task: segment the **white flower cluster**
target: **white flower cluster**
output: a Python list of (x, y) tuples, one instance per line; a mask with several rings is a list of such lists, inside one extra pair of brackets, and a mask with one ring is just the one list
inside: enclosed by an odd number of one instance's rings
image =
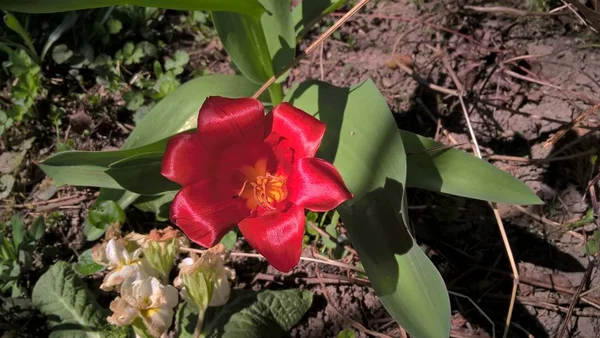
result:
[[(100, 287), (104, 291), (116, 290), (121, 294), (109, 304), (113, 314), (107, 318), (109, 323), (120, 326), (132, 326), (137, 337), (165, 337), (173, 321), (174, 309), (179, 303), (177, 288), (169, 284), (169, 276), (177, 254), (183, 246), (188, 244), (187, 239), (178, 231), (169, 227), (163, 230), (153, 230), (147, 235), (131, 233), (124, 237), (119, 236), (118, 231), (109, 231), (104, 242), (93, 247), (93, 257), (95, 261), (107, 267), (109, 271)], [(225, 248), (220, 244), (206, 251), (200, 258), (194, 254), (181, 262), (179, 275), (172, 283), (180, 289), (182, 298), (202, 313), (209, 306), (220, 306), (226, 303), (231, 291), (230, 279), (235, 277), (234, 271), (224, 266), (225, 258)]]

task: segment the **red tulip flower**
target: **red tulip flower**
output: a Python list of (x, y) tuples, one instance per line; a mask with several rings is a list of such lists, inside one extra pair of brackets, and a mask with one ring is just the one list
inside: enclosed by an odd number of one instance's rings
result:
[(330, 163), (314, 157), (325, 131), (325, 124), (305, 112), (283, 102), (265, 116), (263, 106), (258, 100), (249, 98), (233, 99), (218, 97), (208, 97), (199, 112), (197, 132), (177, 135), (169, 140), (163, 159), (161, 172), (163, 176), (183, 186), (172, 203), (170, 215), (171, 220), (184, 231), (191, 240), (205, 247), (212, 247), (237, 224), (248, 243), (260, 253), (278, 270), (287, 272), (297, 265), (300, 257), (305, 226), (305, 209), (316, 211), (329, 211), (352, 197), (338, 172)]

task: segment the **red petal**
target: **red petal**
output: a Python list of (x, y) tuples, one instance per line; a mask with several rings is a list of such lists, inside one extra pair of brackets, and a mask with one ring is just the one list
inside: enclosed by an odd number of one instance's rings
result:
[(249, 210), (245, 207), (245, 200), (238, 198), (233, 198), (222, 185), (219, 181), (204, 180), (184, 187), (176, 196), (171, 206), (171, 211), (170, 218), (191, 240), (205, 247), (211, 247), (218, 243), (225, 234), (230, 230), (241, 220), (249, 214)]
[(302, 244), (305, 226), (305, 217), (303, 208), (293, 205), (285, 212), (273, 212), (260, 217), (250, 218), (246, 218), (239, 223), (239, 228), (250, 245), (266, 258), (269, 263), (278, 270), (282, 272), (288, 272), (298, 264), (302, 249)]
[(287, 200), (297, 205), (310, 210), (319, 212), (333, 209), (345, 201), (353, 197), (352, 193), (347, 189), (340, 174), (334, 166), (324, 160), (316, 158), (306, 158), (297, 160), (287, 180), (288, 195)]
[(162, 161), (161, 174), (170, 180), (182, 185), (187, 185), (200, 180), (204, 179), (207, 174), (210, 167), (208, 154), (197, 134), (193, 133), (182, 134), (176, 135), (169, 139), (167, 145)]
[(264, 107), (258, 100), (250, 98), (243, 98), (235, 99), (213, 96), (206, 99), (199, 112), (198, 123), (198, 132), (207, 149), (222, 148), (235, 143), (239, 143), (249, 141), (256, 141), (264, 139)]
[(306, 157), (314, 157), (318, 149), (324, 134), (326, 125), (309, 114), (295, 107), (288, 103), (281, 103), (272, 110), (272, 132), (284, 137), (290, 142), (289, 146), (295, 151), (295, 160)]

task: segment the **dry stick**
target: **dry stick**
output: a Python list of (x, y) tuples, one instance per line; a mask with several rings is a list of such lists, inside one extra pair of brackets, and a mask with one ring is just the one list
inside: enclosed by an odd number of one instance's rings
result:
[[(519, 273), (505, 229), (499, 212), (495, 202), (488, 202), (493, 211), (505, 248), (511, 267), (513, 274), (513, 285), (510, 302), (504, 329), (503, 338), (507, 337), (509, 332), (512, 315), (515, 303), (517, 290), (519, 282)], [(444, 54), (442, 58), (444, 64), (458, 88), (462, 90), (458, 97), (466, 120), (471, 139), (474, 145), (474, 149), (477, 156), (482, 160), (482, 157), (476, 137), (470, 121), (469, 114), (463, 99), (464, 91), (461, 89), (463, 88), (449, 62), (447, 55)]]
[(557, 337), (562, 338), (567, 329), (570, 319), (577, 303), (578, 303), (581, 294), (584, 288), (587, 283), (587, 281), (590, 277), (594, 267), (593, 259), (589, 260), (586, 272), (582, 279), (580, 284), (577, 289), (572, 299), (564, 320), (563, 325), (562, 323), (561, 328)]
[(280, 77), (286, 73), (290, 69), (296, 66), (301, 60), (312, 52), (318, 47), (336, 30), (344, 23), (353, 15), (357, 12), (365, 5), (370, 1), (368, 0), (361, 0), (353, 7), (343, 16), (335, 23), (304, 51), (283, 69), (278, 73), (265, 82), (252, 97), (257, 98), (271, 85)]
[(480, 6), (473, 6), (467, 5), (463, 8), (478, 12), (490, 13), (499, 14), (503, 14), (519, 16), (557, 16), (562, 15), (569, 14), (571, 13), (566, 11), (562, 12), (536, 12), (519, 10), (514, 8), (499, 6), (484, 7)]
[(589, 150), (565, 156), (561, 156), (544, 158), (533, 159), (529, 159), (522, 157), (502, 155), (492, 155), (486, 156), (487, 159), (492, 160), (510, 161), (519, 162), (525, 162), (531, 164), (542, 164), (552, 162), (568, 160), (576, 158), (588, 156), (593, 154), (598, 151), (595, 149), (589, 149)]
[[(357, 267), (336, 261), (327, 259), (318, 259), (309, 257), (301, 256), (300, 260), (322, 264), (334, 266), (351, 270), (361, 273), (365, 271)], [(250, 253), (234, 252), (229, 253), (231, 256), (244, 257), (263, 259), (267, 259), (265, 257), (259, 254)], [(186, 247), (179, 248), (184, 251), (191, 252), (200, 253), (198, 254), (203, 254), (206, 250), (197, 249)]]

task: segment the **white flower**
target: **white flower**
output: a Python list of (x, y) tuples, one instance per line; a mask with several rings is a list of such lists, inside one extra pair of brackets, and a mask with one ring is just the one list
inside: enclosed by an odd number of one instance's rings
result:
[(134, 242), (130, 242), (122, 238), (117, 240), (113, 238), (106, 242), (98, 245), (93, 248), (93, 258), (98, 263), (107, 266), (107, 270), (112, 270), (106, 275), (104, 280), (100, 287), (102, 290), (109, 291), (118, 287), (128, 278), (139, 273), (142, 278), (153, 275), (144, 260), (140, 258), (142, 251)]
[(196, 256), (185, 258), (179, 265), (180, 272), (178, 276), (174, 281), (175, 286), (181, 288), (181, 295), (187, 302), (201, 309), (205, 309), (208, 306), (223, 306), (228, 300), (231, 293), (231, 284), (229, 280), (235, 278), (235, 271), (229, 268), (224, 265), (225, 248), (221, 243), (216, 246), (209, 249), (199, 258)]
[(177, 289), (170, 285), (165, 286), (161, 284), (159, 280), (154, 277), (147, 277), (143, 279), (136, 279), (135, 276), (127, 279), (121, 286), (121, 296), (116, 298), (110, 305), (113, 315), (107, 318), (108, 322), (117, 326), (131, 325), (138, 316), (142, 321), (151, 335), (155, 337), (159, 337), (166, 333), (172, 323), (174, 314), (173, 308), (178, 305), (178, 298)]

